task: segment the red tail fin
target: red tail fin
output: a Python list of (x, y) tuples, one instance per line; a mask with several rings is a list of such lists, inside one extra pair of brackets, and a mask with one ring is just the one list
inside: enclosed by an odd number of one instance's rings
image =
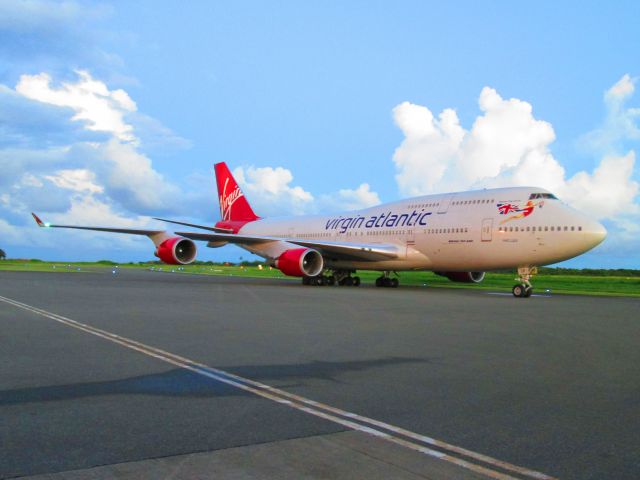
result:
[(253, 211), (246, 198), (224, 162), (221, 162), (214, 165), (219, 199), (220, 209), (222, 221), (253, 221), (259, 218)]

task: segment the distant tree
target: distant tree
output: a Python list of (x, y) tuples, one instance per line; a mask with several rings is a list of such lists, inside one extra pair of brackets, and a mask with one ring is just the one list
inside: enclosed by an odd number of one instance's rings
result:
[(4, 250), (0, 249), (0, 260), (4, 260), (6, 258), (6, 254)]

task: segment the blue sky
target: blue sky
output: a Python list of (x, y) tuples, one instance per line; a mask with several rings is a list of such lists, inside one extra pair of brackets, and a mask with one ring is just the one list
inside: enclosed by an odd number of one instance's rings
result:
[[(236, 171), (251, 202), (262, 215), (327, 212), (426, 193), (524, 183), (550, 188), (568, 203), (602, 220), (611, 234), (604, 244), (565, 266), (640, 268), (640, 216), (638, 150), (640, 139), (640, 95), (636, 92), (640, 66), (640, 4), (634, 2), (277, 2), (0, 2), (0, 207), (0, 245), (12, 258), (145, 260), (153, 257), (148, 240), (72, 231), (37, 231), (28, 213), (34, 209), (50, 222), (149, 227), (155, 214), (210, 223), (218, 218), (211, 164), (224, 160)], [(201, 248), (201, 259), (238, 259), (245, 252), (227, 247), (217, 250)]]

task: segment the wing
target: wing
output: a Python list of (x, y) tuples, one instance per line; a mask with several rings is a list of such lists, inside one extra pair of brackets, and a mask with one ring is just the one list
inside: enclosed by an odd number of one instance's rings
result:
[(65, 228), (85, 230), (131, 234), (137, 235), (154, 236), (160, 234), (166, 233), (165, 230), (153, 230), (135, 229), (117, 228), (95, 227), (82, 226), (64, 225), (57, 225), (43, 222), (35, 213), (31, 213), (39, 227), (48, 228)]
[(172, 220), (164, 219), (156, 217), (153, 217), (154, 219), (169, 223), (186, 226), (207, 230), (219, 233), (231, 233), (234, 231), (231, 229), (215, 227), (211, 227), (197, 224), (188, 223)]
[[(254, 244), (274, 242), (285, 242), (315, 249), (325, 256), (339, 259), (369, 261), (380, 261), (398, 258), (400, 251), (399, 247), (391, 244), (371, 244), (347, 243), (289, 238), (225, 233), (175, 232), (176, 235), (194, 240), (219, 242), (223, 241), (236, 244)], [(56, 225), (43, 222), (36, 214), (31, 213), (39, 227), (56, 228), (64, 228), (141, 235), (149, 236), (155, 243), (167, 237), (167, 232), (163, 230), (155, 230), (116, 228), (63, 225)], [(212, 231), (220, 230), (224, 232), (226, 230), (181, 222), (169, 221), (172, 223), (195, 227)]]
[(292, 238), (220, 233), (176, 232), (177, 235), (194, 240), (210, 241), (217, 242), (224, 241), (237, 244), (254, 244), (274, 242), (285, 242), (311, 248), (317, 249), (323, 255), (337, 258), (348, 259), (354, 259), (366, 261), (377, 261), (393, 259), (399, 257), (400, 251), (398, 246), (390, 244), (369, 244), (333, 242), (313, 240), (304, 240)]

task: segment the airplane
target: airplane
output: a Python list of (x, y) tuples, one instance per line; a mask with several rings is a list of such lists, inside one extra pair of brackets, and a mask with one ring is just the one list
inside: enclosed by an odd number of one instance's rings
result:
[(517, 283), (511, 290), (515, 297), (525, 298), (532, 295), (531, 277), (537, 273), (537, 266), (552, 264), (577, 256), (595, 247), (605, 239), (607, 232), (601, 224), (565, 204), (549, 191), (535, 187), (498, 188), (421, 196), (336, 215), (315, 215), (263, 218), (256, 215), (225, 162), (214, 164), (221, 220), (210, 226), (156, 218), (167, 223), (194, 228), (201, 231), (170, 231), (49, 224), (42, 222), (36, 214), (32, 214), (39, 227), (78, 229), (141, 235), (147, 235), (155, 245), (155, 255), (166, 264), (182, 265), (194, 262), (197, 254), (196, 240), (207, 242), (207, 247), (216, 248), (229, 244), (235, 244), (266, 259), (267, 263), (288, 276), (301, 277), (303, 285), (360, 285), (361, 281), (355, 274), (357, 270), (372, 270), (382, 272), (375, 282), (378, 287), (399, 287), (398, 271), (430, 270), (455, 282), (478, 283), (484, 279), (486, 271), (516, 268), (518, 273)]

